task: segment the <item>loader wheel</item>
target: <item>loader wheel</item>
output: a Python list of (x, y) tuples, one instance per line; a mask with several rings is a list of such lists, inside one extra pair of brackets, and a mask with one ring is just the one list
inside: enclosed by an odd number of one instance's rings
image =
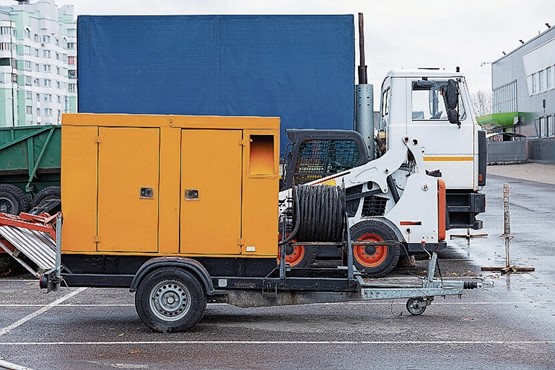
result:
[[(394, 269), (398, 262), (400, 254), (400, 248), (396, 246), (389, 247), (387, 246), (362, 246), (353, 245), (353, 261), (356, 267), (364, 271), (370, 277), (382, 277)], [(398, 239), (394, 231), (386, 224), (379, 220), (368, 220), (357, 223), (350, 230), (352, 241), (359, 241), (377, 242), (386, 240), (389, 241), (397, 241)]]
[(153, 330), (159, 332), (176, 332), (189, 330), (201, 320), (207, 303), (206, 295), (199, 281), (189, 272), (179, 269), (167, 269), (163, 268), (154, 271), (144, 277), (137, 289), (135, 296), (135, 305), (137, 312), (143, 323)]
[(38, 192), (32, 203), (32, 208), (38, 207), (39, 206), (43, 203), (50, 200), (60, 200), (61, 198), (61, 191), (59, 186), (51, 186), (45, 188)]
[(9, 184), (0, 184), (0, 212), (5, 213), (17, 215), (22, 212), (27, 212), (30, 207), (29, 201), (23, 191), (16, 186)]
[[(314, 263), (315, 259), (315, 253), (314, 248), (310, 246), (294, 245), (286, 245), (286, 251), (285, 262), (291, 267), (296, 267), (301, 268), (310, 267)], [(280, 260), (280, 249), (278, 249), (278, 264)], [(280, 234), (279, 240), (281, 240), (281, 236)], [(296, 242), (294, 239), (292, 242)]]

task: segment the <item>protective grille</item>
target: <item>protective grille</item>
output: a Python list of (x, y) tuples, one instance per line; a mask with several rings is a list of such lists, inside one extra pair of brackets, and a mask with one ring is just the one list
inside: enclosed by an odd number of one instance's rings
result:
[(294, 183), (298, 185), (322, 178), (355, 167), (359, 161), (359, 153), (357, 144), (354, 140), (320, 139), (310, 139), (302, 142), (300, 147), (298, 159), (295, 170)]
[(367, 217), (376, 216), (380, 216), (384, 215), (387, 202), (388, 199), (375, 196), (371, 196), (369, 197), (365, 197), (362, 212), (362, 216)]

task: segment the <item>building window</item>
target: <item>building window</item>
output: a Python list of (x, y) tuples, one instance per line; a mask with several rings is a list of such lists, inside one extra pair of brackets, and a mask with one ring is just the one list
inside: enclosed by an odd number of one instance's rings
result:
[(38, 72), (40, 71), (40, 65), (37, 63), (35, 63), (35, 71)]
[(31, 55), (31, 47), (26, 45), (24, 47), (24, 54), (27, 55)]
[(45, 111), (45, 116), (47, 117), (51, 117), (52, 115), (53, 110), (50, 108), (46, 108)]
[(1, 43), (0, 44), (0, 51), (10, 51), (12, 47), (12, 44), (8, 42), (3, 42)]
[(47, 64), (43, 65), (43, 71), (46, 73), (50, 73), (51, 71), (51, 65)]
[(548, 129), (547, 136), (550, 137), (554, 137), (555, 135), (555, 115), (552, 115), (547, 117), (547, 131)]
[(555, 84), (554, 78), (553, 67), (554, 66), (551, 66), (546, 69), (546, 85), (547, 90), (553, 89)]
[(43, 82), (43, 86), (46, 87), (51, 87), (51, 80), (49, 79), (44, 79)]
[(39, 41), (39, 35), (38, 34), (34, 34), (34, 42), (38, 43)]
[(41, 114), (40, 108), (36, 108), (36, 115), (38, 116), (42, 115)]
[(68, 56), (68, 64), (71, 65), (75, 65), (76, 57), (74, 56)]
[(37, 48), (35, 49), (34, 50), (35, 57), (40, 57), (40, 50)]
[(545, 91), (546, 83), (545, 78), (545, 74), (543, 70), (542, 70), (538, 72), (538, 87), (539, 91), (537, 92), (541, 92)]
[(0, 29), (0, 35), (11, 35), (15, 36), (15, 30), (11, 27), (5, 26), (1, 26)]
[(48, 35), (43, 35), (42, 38), (42, 42), (46, 44), (46, 43), (50, 43), (50, 36)]
[(32, 100), (32, 92), (30, 91), (26, 91), (25, 94), (26, 99), (28, 100)]
[(517, 80), (497, 88), (493, 92), (493, 113), (515, 112), (518, 111), (517, 103)]
[(48, 58), (52, 57), (51, 56), (51, 54), (50, 50), (43, 50), (43, 57)]
[(74, 42), (68, 42), (67, 45), (67, 49), (70, 50), (75, 50), (76, 48), (76, 43)]
[(76, 70), (68, 70), (68, 78), (71, 79), (76, 79)]
[(24, 78), (25, 84), (26, 86), (30, 86), (32, 85), (32, 81), (31, 76), (27, 76), (27, 74)]
[(31, 32), (29, 28), (27, 28), (24, 30), (24, 34), (26, 39), (30, 39), (31, 37)]
[(76, 92), (76, 84), (70, 83), (68, 85), (68, 91), (73, 93)]
[(25, 60), (24, 63), (24, 69), (27, 71), (32, 71), (32, 65), (31, 61), (29, 61)]
[(44, 94), (43, 97), (44, 101), (47, 102), (51, 102), (52, 100), (52, 95), (50, 94)]
[(32, 114), (32, 111), (33, 107), (31, 106), (26, 106), (26, 114)]

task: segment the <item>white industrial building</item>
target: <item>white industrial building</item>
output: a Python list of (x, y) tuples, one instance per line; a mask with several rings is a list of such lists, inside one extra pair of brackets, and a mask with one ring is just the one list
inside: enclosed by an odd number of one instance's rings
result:
[(541, 162), (555, 162), (555, 28), (546, 23), (546, 30), (527, 42), (521, 41), (521, 46), (492, 63), (493, 114), (487, 120), (482, 122), (505, 132), (513, 132), (525, 135), (527, 139), (528, 155), (529, 160)]
[(63, 112), (75, 112), (77, 104), (76, 81), (76, 24), (72, 6), (68, 5), (58, 8), (53, 0), (42, 0), (32, 3), (27, 0), (18, 0), (11, 6), (0, 6), (0, 127), (12, 127), (39, 124), (59, 124)]

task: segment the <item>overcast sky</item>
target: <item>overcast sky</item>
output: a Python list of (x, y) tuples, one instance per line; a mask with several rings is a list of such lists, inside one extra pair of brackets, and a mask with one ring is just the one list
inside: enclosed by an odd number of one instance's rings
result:
[[(369, 70), (369, 81), (379, 88), (387, 71), (396, 68), (435, 67), (454, 68), (459, 65), (467, 77), (471, 91), (491, 90), (490, 65), (481, 63), (494, 61), (502, 56), (502, 51), (509, 52), (520, 46), (519, 39), (526, 41), (546, 30), (545, 22), (555, 26), (555, 0), (327, 0), (104, 0), (56, 0), (57, 5), (74, 4), (76, 15), (176, 14), (356, 14), (363, 11), (365, 22), (366, 60)], [(0, 4), (5, 5), (13, 2), (1, 0)]]

